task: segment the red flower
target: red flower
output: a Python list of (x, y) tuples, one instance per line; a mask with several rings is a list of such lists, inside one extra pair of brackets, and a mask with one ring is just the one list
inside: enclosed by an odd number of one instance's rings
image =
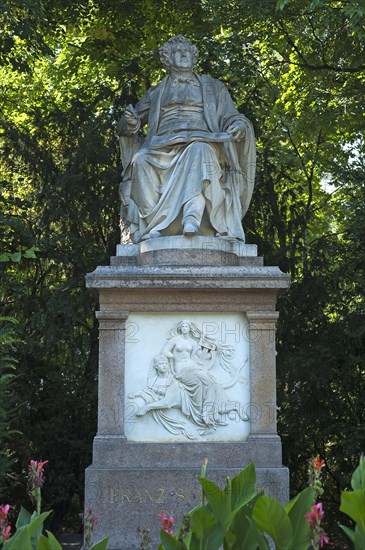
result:
[(311, 463), (314, 470), (314, 471), (319, 472), (320, 472), (322, 468), (325, 464), (325, 461), (320, 459), (319, 455), (316, 456), (316, 457), (312, 459)]
[(7, 522), (7, 518), (10, 507), (9, 503), (4, 505), (0, 505), (0, 543), (2, 543), (8, 540), (10, 536), (11, 527)]
[(44, 472), (43, 471), (44, 465), (48, 463), (48, 460), (44, 461), (40, 461), (30, 460), (28, 477), (30, 486), (35, 487), (33, 488), (39, 487), (43, 487), (44, 481), (43, 476)]
[(7, 525), (5, 529), (6, 530), (0, 531), (0, 536), (4, 537), (3, 538), (3, 542), (5, 542), (10, 538), (11, 526), (9, 525)]
[(329, 539), (327, 535), (322, 531), (321, 533), (320, 531), (319, 538), (320, 548), (323, 548), (325, 544), (327, 544), (329, 543)]
[(160, 517), (162, 521), (162, 529), (167, 533), (171, 535), (174, 535), (174, 532), (172, 528), (175, 520), (174, 521), (174, 517), (163, 513), (162, 514), (161, 512)]
[(321, 522), (324, 516), (323, 506), (321, 502), (312, 506), (312, 511), (304, 515), (309, 523), (312, 530), (314, 530)]
[(4, 504), (6, 505), (0, 505), (0, 522), (7, 519), (8, 511), (9, 513), (10, 505), (8, 504)]

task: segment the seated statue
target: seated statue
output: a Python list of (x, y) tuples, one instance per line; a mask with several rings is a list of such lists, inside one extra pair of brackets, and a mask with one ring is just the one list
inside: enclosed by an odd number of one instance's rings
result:
[[(118, 123), (123, 167), (123, 179), (120, 187), (122, 203), (122, 219), (129, 225), (131, 238), (135, 242), (156, 237), (182, 235), (188, 236), (201, 235), (229, 237), (244, 241), (242, 219), (247, 210), (253, 191), (255, 168), (255, 139), (252, 125), (248, 119), (236, 109), (227, 89), (221, 82), (206, 75), (200, 75), (193, 72), (198, 53), (197, 48), (181, 34), (169, 39), (160, 50), (160, 57), (169, 74), (156, 87), (150, 88), (135, 107), (129, 105)], [(146, 138), (142, 142), (138, 132), (147, 122), (148, 128)]]

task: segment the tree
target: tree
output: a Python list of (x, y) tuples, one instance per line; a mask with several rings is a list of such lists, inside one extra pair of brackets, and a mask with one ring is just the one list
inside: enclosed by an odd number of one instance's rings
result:
[(226, 82), (238, 108), (253, 121), (258, 137), (259, 161), (255, 195), (244, 225), (249, 242), (256, 242), (267, 263), (276, 264), (292, 275), (292, 287), (281, 299), (278, 356), (280, 427), (284, 437), (285, 460), (291, 465), (294, 489), (302, 486), (308, 455), (319, 452), (327, 458), (329, 498), (335, 500), (335, 489), (349, 479), (358, 453), (364, 446), (363, 411), (364, 304), (361, 285), (365, 265), (362, 230), (364, 195), (362, 122), (364, 89), (364, 48), (363, 5), (361, 0), (300, 0), (221, 0), (156, 2), (149, 0), (115, 2), (52, 0), (20, 3), (6, 0), (0, 15), (4, 31), (0, 43), (0, 144), (2, 192), (3, 253), (11, 255), (37, 247), (36, 259), (1, 264), (3, 313), (17, 317), (15, 355), (18, 362), (15, 397), (18, 414), (11, 427), (24, 435), (9, 441), (16, 457), (14, 473), (19, 475), (30, 457), (49, 459), (52, 466), (48, 498), (60, 519), (74, 498), (82, 499), (84, 467), (88, 464), (96, 416), (97, 328), (93, 314), (97, 301), (84, 287), (84, 274), (107, 262), (118, 240), (118, 189), (120, 168), (114, 125), (125, 106), (134, 102), (163, 75), (156, 50), (170, 35), (184, 33), (198, 45), (201, 53), (200, 70)]

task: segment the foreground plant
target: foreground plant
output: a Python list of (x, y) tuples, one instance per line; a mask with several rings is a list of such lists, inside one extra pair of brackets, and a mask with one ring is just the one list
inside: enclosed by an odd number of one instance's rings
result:
[(319, 455), (309, 461), (308, 476), (308, 485), (314, 489), (317, 497), (323, 496), (324, 490), (322, 484), (321, 473), (322, 475), (322, 469), (325, 465), (325, 461), (320, 459)]
[(328, 544), (329, 540), (328, 537), (321, 526), (321, 523), (324, 516), (323, 506), (321, 502), (313, 505), (311, 512), (305, 514), (305, 518), (306, 517), (311, 529), (311, 534), (310, 539), (311, 547), (315, 550), (317, 550), (324, 547), (325, 544)]
[(91, 504), (88, 504), (85, 514), (81, 515), (83, 521), (84, 535), (84, 549), (89, 550), (92, 546), (92, 542), (96, 526), (98, 519), (98, 517), (94, 515)]
[(341, 502), (340, 511), (344, 513), (354, 521), (356, 525), (355, 530), (349, 528), (342, 525), (340, 526), (353, 543), (355, 550), (364, 550), (365, 546), (365, 459), (363, 453), (360, 457), (359, 465), (355, 470), (351, 479), (351, 486), (354, 491), (344, 491), (341, 495)]
[(36, 504), (36, 509), (38, 516), (41, 512), (41, 490), (44, 484), (44, 467), (48, 462), (48, 460), (38, 462), (34, 460), (30, 460), (28, 468), (28, 492), (31, 498), (32, 502)]
[[(0, 548), (3, 550), (62, 550), (61, 545), (50, 531), (46, 530), (46, 535), (43, 534), (43, 526), (46, 519), (53, 511), (49, 511), (41, 513), (41, 490), (44, 484), (44, 467), (49, 461), (39, 461), (31, 460), (29, 464), (28, 473), (28, 491), (35, 506), (36, 510), (31, 514), (22, 506), (16, 522), (16, 532), (10, 537), (10, 527), (7, 523), (7, 517), (10, 506), (8, 504), (0, 506)], [(91, 547), (87, 550), (107, 550), (108, 538)]]
[(310, 512), (315, 500), (315, 490), (311, 487), (307, 488), (284, 506), (270, 496), (266, 496), (256, 490), (256, 473), (254, 465), (250, 464), (233, 479), (227, 477), (226, 487), (222, 491), (216, 484), (202, 476), (198, 476), (204, 495), (202, 503), (192, 510), (189, 515), (189, 530), (185, 530), (183, 538), (175, 537), (163, 530), (160, 534), (160, 543), (159, 550), (217, 550), (223, 545), (224, 550), (269, 550), (268, 536), (274, 540), (277, 549), (284, 550), (307, 550), (309, 545), (309, 525), (306, 519), (305, 514)]
[(0, 505), (0, 544), (7, 541), (10, 537), (11, 527), (8, 523), (8, 513), (10, 508), (10, 504)]

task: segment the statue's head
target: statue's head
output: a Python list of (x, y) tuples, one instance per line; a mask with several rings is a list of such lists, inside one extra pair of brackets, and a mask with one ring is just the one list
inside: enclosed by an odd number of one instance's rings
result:
[(182, 321), (177, 324), (176, 329), (179, 334), (189, 334), (191, 330), (191, 324), (189, 321), (185, 320)]
[(161, 355), (157, 356), (153, 359), (153, 365), (156, 371), (157, 372), (161, 374), (166, 372), (170, 370), (168, 360), (165, 356)]
[(183, 72), (191, 71), (196, 63), (198, 58), (198, 50), (196, 46), (191, 43), (191, 41), (182, 35), (178, 35), (171, 38), (166, 42), (163, 45), (159, 50), (161, 62), (169, 73), (172, 69)]

